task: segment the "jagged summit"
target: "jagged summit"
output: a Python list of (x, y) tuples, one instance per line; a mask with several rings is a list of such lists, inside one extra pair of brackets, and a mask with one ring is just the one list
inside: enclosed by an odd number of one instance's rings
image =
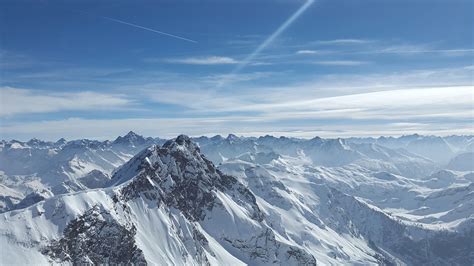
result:
[(146, 141), (146, 140), (143, 136), (139, 135), (132, 131), (129, 131), (125, 136), (121, 136), (117, 137), (113, 143), (116, 144), (126, 144), (130, 145), (135, 146), (143, 145)]
[(36, 138), (32, 138), (32, 139), (25, 143), (29, 146), (32, 147), (46, 147), (52, 143), (48, 142), (45, 141), (41, 140), (40, 140)]
[(234, 185), (238, 187), (240, 192), (246, 200), (253, 204), (256, 212), (254, 216), (259, 218), (258, 209), (255, 204), (255, 199), (249, 191), (233, 177), (223, 174), (216, 169), (214, 165), (201, 154), (198, 145), (185, 135), (181, 135), (176, 138), (167, 141), (163, 146), (153, 145), (145, 149), (120, 168), (112, 177), (112, 184), (116, 186), (130, 181), (123, 189), (123, 194), (125, 198), (145, 197), (154, 200), (158, 199), (176, 207), (185, 213), (191, 219), (202, 219), (205, 209), (212, 208), (216, 196), (213, 191), (230, 189)]
[(195, 143), (193, 142), (189, 136), (185, 135), (180, 135), (174, 139), (173, 139), (167, 141), (163, 144), (163, 148), (166, 148), (171, 150), (175, 150), (177, 149), (182, 150), (186, 150), (190, 152), (200, 152), (199, 146)]
[(229, 141), (235, 141), (240, 139), (239, 137), (234, 134), (228, 134), (227, 138), (225, 138)]
[[(128, 175), (135, 175), (144, 170), (157, 170), (163, 166), (163, 162), (160, 164), (156, 164), (163, 159), (168, 163), (172, 160), (175, 168), (181, 164), (189, 163), (193, 161), (204, 162), (204, 166), (208, 166), (209, 161), (203, 158), (200, 152), (198, 145), (191, 140), (187, 135), (179, 135), (178, 137), (166, 141), (162, 146), (155, 144), (141, 151), (125, 164), (116, 171), (112, 178), (113, 179), (118, 181), (118, 178), (123, 179), (124, 177), (129, 178), (134, 177)], [(168, 168), (164, 170), (172, 171), (172, 168)]]
[(27, 142), (28, 145), (32, 145), (43, 142), (41, 141), (40, 140), (36, 138), (33, 138), (31, 139)]
[(117, 137), (117, 139), (124, 139), (128, 140), (142, 138), (142, 136), (132, 131), (129, 131), (126, 135)]
[(180, 209), (189, 220), (203, 220), (206, 212), (215, 206), (217, 200), (216, 192), (232, 190), (232, 197), (238, 197), (239, 202), (246, 202), (250, 207), (252, 211), (251, 217), (258, 220), (262, 217), (253, 194), (233, 177), (223, 174), (215, 168), (211, 161), (207, 160), (200, 152), (199, 147), (187, 135), (181, 135), (176, 138), (167, 141), (163, 146), (153, 145), (145, 149), (120, 168), (112, 177), (112, 186), (124, 185), (121, 190), (122, 200), (129, 200), (140, 197)]
[(124, 136), (127, 137), (134, 137), (141, 136), (132, 131), (130, 131)]
[(59, 147), (66, 144), (67, 142), (68, 141), (64, 138), (61, 138), (59, 139), (53, 144), (57, 147)]
[(323, 139), (321, 137), (317, 136), (313, 137), (315, 138), (310, 139), (311, 142), (318, 142), (319, 143), (323, 141)]
[(219, 141), (223, 139), (224, 138), (220, 135), (216, 135), (212, 137), (211, 136), (210, 140), (215, 141)]

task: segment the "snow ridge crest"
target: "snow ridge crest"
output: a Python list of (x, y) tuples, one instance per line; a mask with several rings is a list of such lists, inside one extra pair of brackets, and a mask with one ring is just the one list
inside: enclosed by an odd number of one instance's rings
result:
[(233, 177), (222, 173), (216, 169), (212, 162), (206, 159), (200, 152), (198, 145), (192, 142), (190, 138), (184, 135), (180, 135), (175, 139), (167, 141), (163, 146), (153, 145), (141, 152), (118, 170), (112, 178), (115, 186), (120, 186), (121, 200), (129, 200), (140, 197), (179, 209), (191, 220), (202, 220), (208, 210), (212, 209), (217, 201), (216, 196), (217, 191), (226, 192), (248, 206), (253, 211), (252, 218), (262, 220), (262, 214), (257, 206), (255, 196), (242, 184)]

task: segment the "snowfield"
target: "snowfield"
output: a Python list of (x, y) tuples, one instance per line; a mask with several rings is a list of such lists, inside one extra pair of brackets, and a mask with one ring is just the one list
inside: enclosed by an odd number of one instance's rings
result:
[(256, 138), (238, 137), (234, 135), (192, 138), (182, 135), (170, 140), (146, 138), (131, 132), (113, 141), (86, 140), (47, 142), (34, 139), (28, 142), (1, 141), (0, 150), (0, 265), (50, 264), (103, 264), (202, 265), (334, 265), (348, 264), (369, 265), (474, 265), (474, 179), (472, 153), (474, 138), (470, 136), (439, 137), (414, 135), (398, 137), (331, 139), (312, 138), (308, 140), (267, 136)]

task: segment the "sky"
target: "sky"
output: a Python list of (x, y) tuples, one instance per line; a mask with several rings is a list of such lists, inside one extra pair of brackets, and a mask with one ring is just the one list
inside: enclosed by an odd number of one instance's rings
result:
[(315, 136), (332, 137), (399, 135), (418, 133), (435, 135), (472, 134), (474, 130), (474, 0), (301, 0), (146, 1), (92, 1), (0, 0), (0, 139), (27, 140), (34, 137), (47, 140), (88, 138), (112, 139), (131, 130), (147, 136), (172, 137), (182, 133), (194, 136), (232, 133), (247, 136), (271, 135), (310, 138)]

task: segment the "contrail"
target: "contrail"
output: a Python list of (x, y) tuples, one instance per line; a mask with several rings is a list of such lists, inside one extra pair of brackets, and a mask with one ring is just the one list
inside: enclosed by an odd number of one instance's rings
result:
[[(238, 65), (236, 67), (230, 74), (230, 76), (234, 75), (238, 73), (246, 66), (269, 45), (282, 33), (301, 15), (316, 1), (314, 0), (308, 0), (294, 13), (274, 32), (249, 55)], [(226, 82), (224, 81), (217, 86), (220, 87)]]
[(174, 38), (186, 41), (188, 42), (197, 43), (197, 41), (183, 37), (168, 33), (160, 31), (146, 27), (135, 24), (105, 16), (97, 16), (93, 14), (87, 12), (81, 11), (77, 11), (77, 10), (73, 12), (75, 12), (98, 17), (104, 19), (118, 23), (126, 25), (145, 30), (149, 31), (163, 35)]
[(194, 43), (197, 43), (197, 41), (193, 40), (183, 37), (160, 31), (149, 28), (135, 24), (112, 18), (104, 16), (99, 16), (102, 18), (119, 23), (142, 29), (145, 30), (153, 32), (167, 36), (182, 40)]

